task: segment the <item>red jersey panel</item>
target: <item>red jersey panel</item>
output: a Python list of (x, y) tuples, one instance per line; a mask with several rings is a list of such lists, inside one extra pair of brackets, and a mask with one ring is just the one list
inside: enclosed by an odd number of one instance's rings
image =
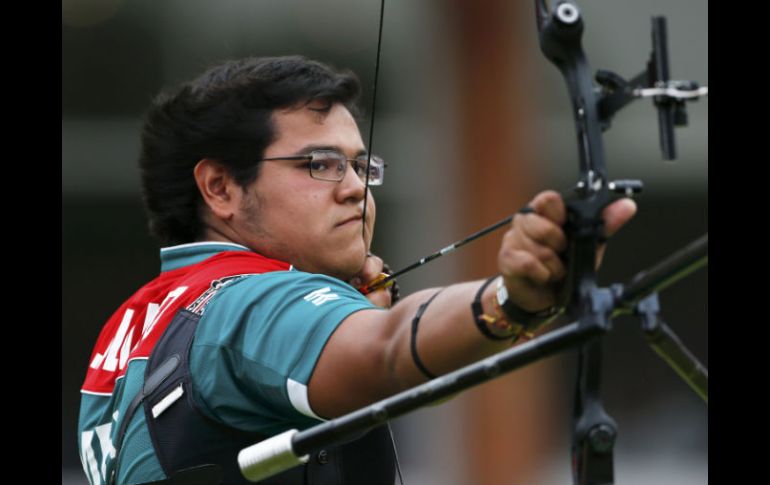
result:
[(225, 277), (246, 274), (259, 274), (268, 272), (290, 270), (290, 264), (247, 251), (225, 251), (196, 264), (164, 272), (140, 289), (122, 305), (118, 309), (105, 324), (99, 336), (91, 356), (89, 368), (81, 391), (98, 394), (112, 394), (116, 379), (124, 374), (128, 360), (149, 357), (155, 344), (178, 311), (191, 305), (216, 281)]

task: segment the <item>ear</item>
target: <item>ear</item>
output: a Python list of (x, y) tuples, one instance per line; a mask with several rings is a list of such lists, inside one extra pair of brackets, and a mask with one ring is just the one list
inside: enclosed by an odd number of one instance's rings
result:
[(196, 183), (204, 201), (214, 216), (219, 219), (228, 220), (232, 218), (240, 205), (241, 189), (224, 166), (216, 160), (206, 158), (199, 161), (194, 168), (194, 175)]

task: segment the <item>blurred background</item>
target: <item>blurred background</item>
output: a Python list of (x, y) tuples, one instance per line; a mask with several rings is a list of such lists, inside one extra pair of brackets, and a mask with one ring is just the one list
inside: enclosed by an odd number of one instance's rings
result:
[[(368, 138), (380, 2), (376, 0), (184, 0), (62, 0), (62, 208), (63, 212), (62, 351), (62, 485), (86, 484), (77, 452), (76, 425), (80, 385), (100, 326), (126, 297), (158, 273), (158, 245), (147, 235), (136, 166), (141, 118), (151, 99), (162, 87), (182, 82), (225, 59), (245, 56), (302, 54), (357, 72), (364, 86), (362, 132)], [(373, 248), (395, 269), (510, 214), (542, 189), (568, 190), (577, 178), (577, 152), (570, 104), (559, 72), (538, 51), (532, 2), (440, 0), (386, 0), (372, 151), (389, 161), (385, 186), (375, 188), (379, 219)], [(569, 452), (576, 355), (570, 351), (471, 390), (451, 401), (395, 420), (394, 431), (406, 484), (447, 485), (570, 484)], [(678, 161), (661, 161), (656, 114), (650, 101), (638, 101), (617, 114), (604, 140), (611, 178), (642, 178), (645, 184), (636, 219), (612, 240), (601, 273), (601, 284), (622, 282), (708, 231), (708, 98), (688, 104), (690, 126), (677, 130)], [(615, 449), (615, 481), (624, 484), (707, 484), (708, 408), (646, 344), (636, 319), (619, 318), (606, 338), (602, 388), (605, 409), (618, 422), (619, 434)], [(708, 84), (708, 0), (663, 1), (585, 0), (580, 2), (586, 25), (583, 44), (593, 69), (609, 69), (629, 79), (645, 68), (651, 49), (651, 15), (667, 15), (671, 77)], [(661, 294), (663, 317), (703, 364), (708, 366), (708, 270), (703, 269)], [(403, 292), (493, 274), (500, 234), (493, 235), (399, 279)]]

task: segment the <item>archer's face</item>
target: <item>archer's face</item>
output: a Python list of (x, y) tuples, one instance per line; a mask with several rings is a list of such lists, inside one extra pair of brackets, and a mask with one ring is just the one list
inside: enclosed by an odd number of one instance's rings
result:
[[(375, 212), (371, 191), (367, 208), (368, 232), (365, 242), (362, 232), (362, 220), (365, 186), (350, 165), (343, 181), (331, 182), (311, 178), (306, 160), (263, 161), (260, 172), (255, 182), (247, 188), (236, 221), (240, 226), (239, 232), (247, 246), (265, 255), (289, 262), (300, 270), (348, 279), (360, 271), (364, 263), (371, 238)], [(327, 114), (312, 110), (319, 106), (312, 104), (304, 108), (275, 112), (272, 116), (277, 138), (264, 152), (265, 158), (308, 154), (313, 149), (323, 148), (337, 150), (352, 159), (366, 151), (354, 118), (344, 106), (335, 103)]]

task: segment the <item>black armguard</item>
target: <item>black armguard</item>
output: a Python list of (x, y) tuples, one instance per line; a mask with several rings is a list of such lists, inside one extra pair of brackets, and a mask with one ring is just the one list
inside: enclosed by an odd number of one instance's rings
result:
[(419, 322), (423, 314), (429, 305), (434, 299), (444, 289), (442, 288), (435, 293), (424, 303), (420, 305), (412, 321), (412, 327), (410, 343), (411, 354), (416, 366), (424, 375), (430, 379), (433, 379), (437, 377), (427, 369), (421, 360), (417, 352), (416, 339)]

